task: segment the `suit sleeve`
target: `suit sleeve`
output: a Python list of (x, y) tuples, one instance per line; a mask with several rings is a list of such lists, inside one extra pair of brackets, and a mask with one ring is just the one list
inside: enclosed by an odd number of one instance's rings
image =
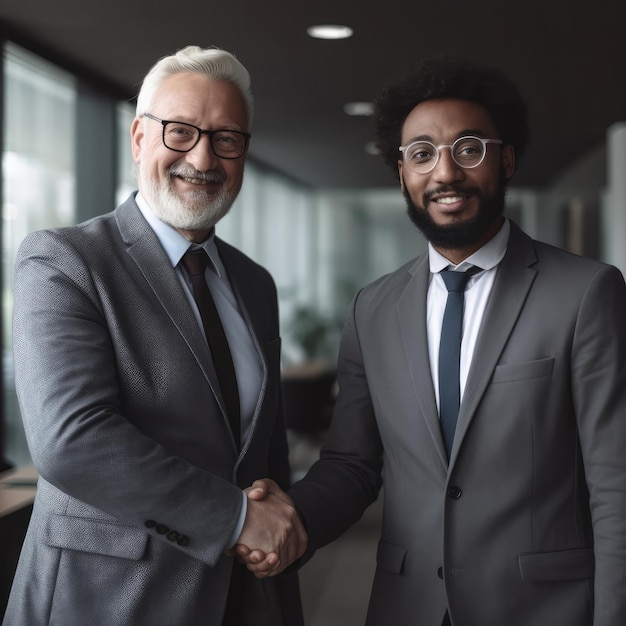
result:
[(586, 479), (589, 491), (594, 541), (595, 571), (595, 608), (594, 625), (626, 623), (626, 477), (626, 456), (624, 449), (626, 438), (626, 291), (622, 276), (615, 268), (606, 267), (597, 274), (589, 286), (582, 303), (573, 341), (572, 362), (572, 387)]
[[(291, 484), (291, 471), (289, 463), (289, 452), (282, 398), (282, 387), (279, 383), (277, 387), (278, 398), (277, 402), (278, 410), (274, 420), (274, 425), (270, 441), (269, 462), (269, 477), (276, 481), (285, 492)], [(275, 326), (272, 334), (278, 335), (279, 329), (279, 319), (278, 298), (275, 284), (272, 278), (264, 270), (263, 275), (267, 283), (264, 293), (268, 294), (271, 305), (271, 312), (269, 316)], [(280, 380), (280, 351), (277, 351), (276, 378)], [(270, 372), (271, 370), (273, 364), (270, 364)]]
[[(241, 491), (227, 480), (202, 469), (171, 453), (165, 447), (140, 430), (122, 410), (116, 352), (87, 264), (75, 247), (55, 233), (41, 232), (28, 237), (19, 249), (15, 272), (14, 345), (16, 387), (33, 462), (44, 479), (65, 493), (109, 514), (123, 522), (145, 529), (146, 520), (164, 521), (190, 539), (188, 545), (173, 546), (211, 565), (219, 560), (237, 520), (242, 504)], [(150, 324), (149, 320), (137, 319), (136, 324)], [(155, 419), (163, 418), (156, 410)]]
[(290, 494), (305, 521), (309, 535), (309, 550), (316, 550), (337, 538), (361, 517), (368, 506), (375, 501), (382, 483), (382, 446), (371, 400), (362, 356), (357, 324), (358, 294), (349, 313), (343, 332), (338, 361), (338, 374), (339, 392), (328, 436), (320, 454), (320, 460), (312, 466), (306, 477), (292, 487)]

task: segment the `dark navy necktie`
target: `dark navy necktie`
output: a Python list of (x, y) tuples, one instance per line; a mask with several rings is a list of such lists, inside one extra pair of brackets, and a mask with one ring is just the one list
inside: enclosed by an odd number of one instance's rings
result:
[(183, 257), (182, 262), (191, 278), (194, 297), (198, 306), (220, 386), (232, 432), (237, 446), (240, 447), (240, 416), (239, 395), (234, 366), (226, 335), (213, 299), (205, 278), (205, 273), (209, 260), (205, 250), (201, 249), (196, 251), (188, 251)]
[(440, 419), (443, 436), (449, 456), (451, 451), (455, 432), (460, 403), (460, 354), (462, 334), (464, 303), (464, 292), (470, 277), (477, 272), (480, 268), (472, 268), (466, 272), (444, 270), (440, 273), (448, 290), (448, 294), (443, 319), (439, 352), (439, 366), (438, 370), (439, 384)]

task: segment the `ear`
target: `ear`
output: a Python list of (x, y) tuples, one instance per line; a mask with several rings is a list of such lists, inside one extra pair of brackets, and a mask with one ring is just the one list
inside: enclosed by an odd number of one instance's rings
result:
[(398, 160), (397, 164), (398, 166), (398, 172), (400, 183), (401, 190), (403, 191), (405, 190), (404, 186), (403, 169), (403, 164), (402, 160)]
[(135, 117), (130, 127), (131, 145), (131, 150), (133, 159), (137, 164), (140, 159), (142, 144), (145, 135), (143, 122), (141, 118)]
[(510, 180), (514, 173), (516, 164), (515, 159), (515, 152), (513, 146), (507, 143), (502, 149), (502, 166), (505, 174), (506, 180)]

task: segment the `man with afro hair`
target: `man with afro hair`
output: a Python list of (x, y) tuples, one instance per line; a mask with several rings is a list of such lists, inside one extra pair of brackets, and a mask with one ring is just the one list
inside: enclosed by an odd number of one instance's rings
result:
[[(309, 532), (308, 554), (339, 536), (364, 513), (383, 487), (383, 522), (367, 619), (367, 626), (614, 626), (626, 624), (626, 430), (626, 287), (618, 269), (534, 240), (504, 215), (505, 191), (529, 138), (526, 107), (514, 83), (497, 71), (448, 60), (434, 60), (385, 85), (375, 103), (375, 128), (380, 152), (398, 176), (411, 219), (428, 240), (428, 252), (360, 290), (349, 308), (338, 361), (340, 390), (330, 431), (318, 462), (288, 491)], [(271, 481), (260, 481), (249, 497), (281, 493)], [(268, 570), (265, 560), (248, 566), (262, 577)]]

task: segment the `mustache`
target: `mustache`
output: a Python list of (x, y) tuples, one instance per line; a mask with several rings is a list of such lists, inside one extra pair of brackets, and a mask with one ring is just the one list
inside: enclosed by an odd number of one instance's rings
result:
[(440, 185), (440, 186), (424, 193), (423, 198), (425, 202), (429, 201), (436, 195), (447, 193), (455, 193), (459, 195), (478, 195), (478, 190), (473, 187), (462, 187), (455, 185)]
[(186, 178), (201, 180), (204, 183), (216, 183), (220, 184), (224, 182), (224, 176), (220, 173), (216, 171), (209, 171), (201, 172), (192, 167), (181, 165), (173, 165), (168, 170), (168, 174), (171, 176), (178, 176)]

